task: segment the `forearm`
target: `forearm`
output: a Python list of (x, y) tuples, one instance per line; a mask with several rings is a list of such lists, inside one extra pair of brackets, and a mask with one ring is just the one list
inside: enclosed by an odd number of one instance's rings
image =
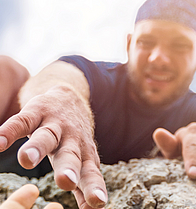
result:
[[(83, 115), (77, 119), (82, 118), (80, 122), (78, 121), (85, 130), (86, 133), (93, 136), (94, 123), (93, 116), (89, 103), (90, 92), (88, 83), (83, 73), (73, 65), (61, 61), (57, 61), (45, 67), (40, 73), (39, 72), (36, 76), (29, 79), (21, 90), (19, 96), (21, 108), (25, 106), (26, 103), (33, 98), (39, 95), (44, 95), (44, 98), (49, 97), (50, 103), (52, 102), (56, 109), (58, 108), (62, 109), (61, 106), (66, 107), (66, 109), (71, 111), (66, 112), (66, 117), (73, 115)], [(58, 100), (61, 104), (59, 106)], [(39, 103), (39, 100), (35, 100)]]
[(21, 65), (11, 58), (6, 56), (1, 55), (0, 58), (0, 81), (1, 85), (0, 94), (1, 101), (0, 110), (0, 123), (2, 123), (6, 120), (11, 116), (15, 114), (20, 111), (19, 107), (17, 95), (21, 87), (26, 81), (29, 77), (29, 73), (25, 67)]
[(60, 188), (69, 191), (73, 189), (80, 208), (88, 207), (97, 208), (103, 207), (107, 201), (107, 192), (104, 181), (99, 169), (100, 161), (96, 145), (94, 142), (94, 124), (91, 109), (89, 105), (89, 98), (90, 94), (88, 82), (82, 72), (74, 66), (58, 61), (48, 66), (35, 76), (29, 79), (20, 92), (20, 101), (22, 109), (19, 113), (12, 117), (1, 126), (0, 131), (0, 147), (1, 151), (7, 149), (13, 142), (22, 137), (26, 136), (30, 136), (29, 140), (22, 146), (18, 152), (18, 159), (20, 164), (27, 169), (31, 169), (38, 165), (47, 154), (49, 158), (54, 171), (54, 177), (57, 184)]
[(21, 90), (19, 97), (20, 103), (22, 108), (31, 98), (32, 98), (37, 95), (45, 93), (50, 89), (56, 86), (62, 86), (66, 87), (81, 96), (84, 100), (88, 101), (89, 100), (90, 92), (88, 83), (83, 73), (78, 69), (72, 65), (61, 61), (56, 61), (46, 67), (35, 76), (29, 79)]

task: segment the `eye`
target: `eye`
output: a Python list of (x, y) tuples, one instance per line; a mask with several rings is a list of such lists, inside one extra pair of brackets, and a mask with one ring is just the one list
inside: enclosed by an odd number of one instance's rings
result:
[(139, 39), (137, 40), (137, 44), (140, 48), (141, 47), (145, 49), (149, 49), (154, 47), (156, 43), (155, 42), (155, 41), (147, 39)]
[(173, 43), (171, 46), (172, 49), (176, 51), (183, 52), (185, 52), (192, 49), (192, 45), (188, 43), (184, 43), (178, 42), (180, 43), (176, 42), (178, 43)]

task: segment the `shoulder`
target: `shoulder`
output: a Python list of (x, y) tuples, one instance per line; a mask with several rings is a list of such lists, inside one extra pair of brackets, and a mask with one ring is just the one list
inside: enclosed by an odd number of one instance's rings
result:
[(87, 79), (90, 84), (92, 83), (92, 82), (96, 84), (97, 83), (102, 84), (99, 82), (104, 82), (102, 83), (109, 82), (115, 82), (115, 81), (119, 75), (119, 71), (123, 73), (123, 69), (121, 69), (122, 67), (124, 65), (118, 62), (112, 62), (96, 61), (92, 61), (82, 56), (76, 55), (72, 55), (70, 56), (64, 56), (59, 58), (59, 60), (69, 63), (74, 65), (83, 72)]
[(105, 71), (108, 69), (117, 67), (120, 63), (118, 62), (112, 62), (96, 61), (92, 61), (82, 56), (78, 55), (71, 55), (69, 56), (63, 56), (59, 58), (59, 60), (75, 65), (77, 67), (82, 70), (86, 69), (95, 70), (99, 70), (104, 72)]
[(90, 100), (92, 108), (97, 111), (105, 109), (106, 103), (108, 107), (110, 103), (114, 104), (114, 100), (118, 99), (120, 101), (120, 97), (122, 97), (122, 92), (125, 92), (124, 87), (125, 89), (126, 83), (126, 69), (125, 64), (122, 64), (118, 62), (110, 62), (96, 61), (92, 61), (81, 56), (75, 55), (71, 56), (65, 56), (60, 58), (59, 60), (67, 62), (74, 65), (83, 72), (88, 82), (90, 89)]

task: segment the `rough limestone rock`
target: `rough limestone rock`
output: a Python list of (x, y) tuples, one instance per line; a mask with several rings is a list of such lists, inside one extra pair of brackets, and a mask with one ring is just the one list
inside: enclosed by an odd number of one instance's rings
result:
[[(104, 177), (108, 191), (109, 199), (108, 203), (105, 209), (183, 209), (196, 209), (196, 182), (189, 179), (185, 173), (183, 162), (179, 160), (169, 160), (156, 158), (154, 159), (133, 159), (128, 162), (130, 163), (120, 162), (114, 165), (101, 165), (101, 171)], [(28, 183), (32, 183), (37, 185), (40, 191), (40, 195), (32, 209), (40, 209), (50, 202), (55, 201), (59, 202), (63, 205), (65, 209), (78, 209), (76, 202), (72, 193), (61, 190), (56, 185), (53, 178), (53, 171), (43, 178), (37, 179), (29, 179), (24, 177), (20, 177), (14, 174), (0, 174), (0, 202), (2, 202), (14, 191), (23, 185)]]

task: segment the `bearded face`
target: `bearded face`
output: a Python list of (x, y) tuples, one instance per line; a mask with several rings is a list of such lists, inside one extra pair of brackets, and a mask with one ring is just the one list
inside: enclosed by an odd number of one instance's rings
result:
[(146, 20), (137, 23), (136, 27), (128, 48), (129, 61), (127, 63), (131, 87), (130, 91), (133, 98), (138, 102), (154, 107), (159, 107), (161, 108), (167, 106), (186, 93), (193, 78), (196, 67), (196, 45), (195, 47), (196, 39), (196, 33), (192, 30), (179, 24), (171, 22), (158, 20)]

